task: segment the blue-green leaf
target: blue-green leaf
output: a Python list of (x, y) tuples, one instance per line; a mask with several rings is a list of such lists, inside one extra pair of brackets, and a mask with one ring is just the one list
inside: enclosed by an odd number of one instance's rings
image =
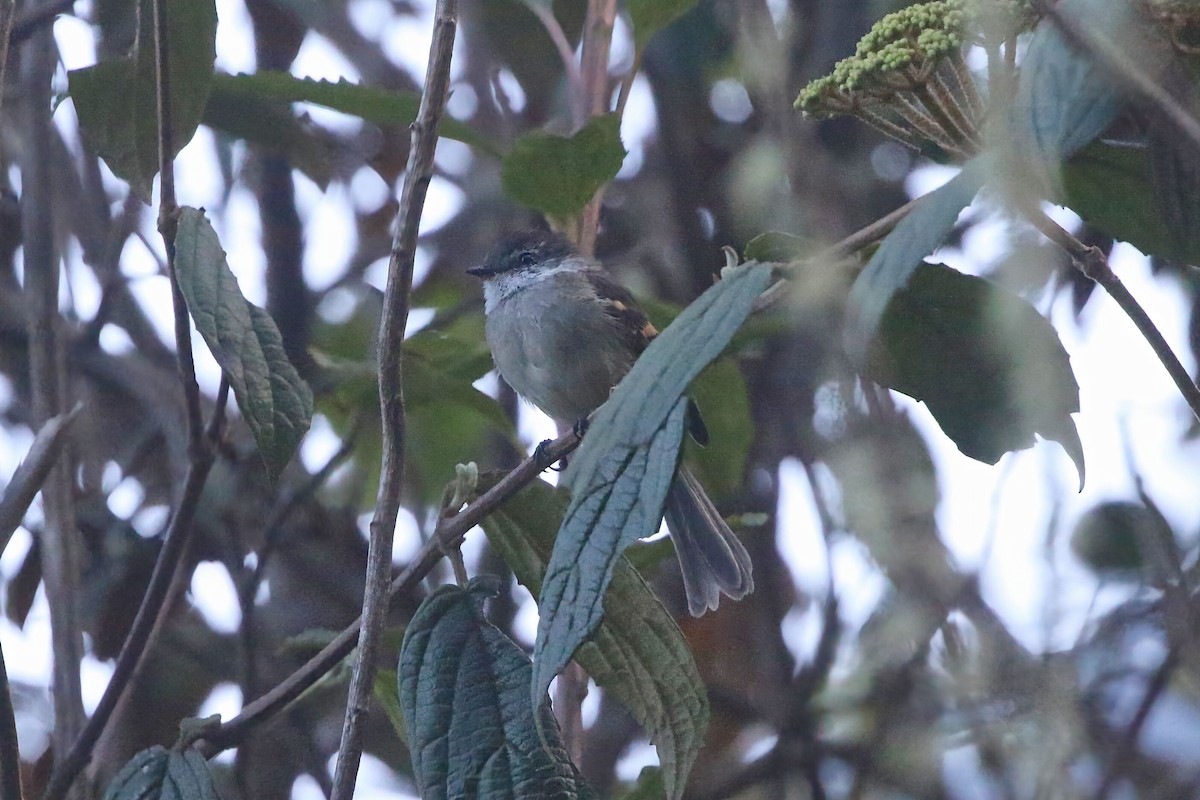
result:
[(464, 797), (563, 800), (592, 796), (563, 748), (548, 702), (540, 702), (535, 710), (529, 699), (530, 663), (520, 648), (484, 618), (481, 602), (496, 590), (494, 581), (476, 580), (465, 590), (451, 584), (440, 588), (424, 600), (406, 631), (399, 662), (399, 695), (409, 737), (414, 777), (422, 800), (447, 800)]
[[(621, 556), (615, 567), (611, 586), (604, 600), (605, 620), (600, 623), (592, 640), (580, 646), (575, 659), (605, 692), (617, 698), (629, 710), (656, 746), (663, 773), (657, 781), (659, 798), (665, 781), (669, 798), (680, 798), (691, 766), (704, 740), (710, 714), (705, 687), (686, 641), (672, 617), (627, 560)], [(520, 581), (535, 597), (539, 594), (557, 530), (567, 507), (566, 494), (537, 479), (481, 523), (491, 542)], [(488, 476), (482, 476), (479, 491), (485, 491), (492, 483)]]
[(219, 800), (207, 763), (200, 753), (191, 749), (181, 752), (169, 751), (159, 745), (139, 752), (118, 772), (105, 791), (104, 800)]
[(580, 449), (574, 454), (564, 480), (573, 497), (557, 537), (539, 600), (540, 620), (535, 648), (533, 698), (543, 698), (551, 680), (569, 661), (581, 643), (593, 634), (603, 615), (603, 598), (620, 555), (632, 542), (656, 532), (662, 517), (662, 504), (677, 465), (687, 403), (682, 394), (699, 372), (717, 357), (749, 313), (754, 299), (766, 288), (771, 276), (770, 268), (758, 263), (735, 269), (691, 304), (650, 346), (598, 412)]
[(277, 477), (293, 456), (311, 421), (313, 401), (311, 390), (286, 357), (279, 332), (268, 313), (248, 302), (242, 295), (213, 228), (201, 211), (185, 207), (180, 214), (176, 243), (176, 272), (189, 312), (229, 382), (270, 476)]

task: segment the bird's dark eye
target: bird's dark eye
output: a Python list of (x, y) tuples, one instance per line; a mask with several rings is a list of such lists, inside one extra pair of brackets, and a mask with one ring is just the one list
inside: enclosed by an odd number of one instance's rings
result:
[(535, 265), (536, 259), (533, 253), (529, 251), (523, 251), (518, 257), (519, 264), (524, 267), (531, 267)]

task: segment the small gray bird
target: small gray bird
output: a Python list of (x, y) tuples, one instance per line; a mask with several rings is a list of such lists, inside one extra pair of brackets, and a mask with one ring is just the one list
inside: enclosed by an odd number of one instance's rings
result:
[[(483, 265), (467, 271), (484, 280), (486, 335), (499, 374), (517, 392), (549, 415), (562, 430), (573, 426), (606, 401), (613, 389), (657, 334), (628, 291), (613, 280), (599, 263), (576, 252), (565, 238), (554, 232), (530, 230), (509, 235), (494, 248)], [(690, 613), (695, 617), (717, 607), (721, 593), (738, 600), (754, 590), (750, 558), (691, 472), (681, 465), (667, 495), (665, 514), (680, 562)], [(700, 444), (706, 444), (709, 436), (695, 405), (689, 405), (688, 430)]]

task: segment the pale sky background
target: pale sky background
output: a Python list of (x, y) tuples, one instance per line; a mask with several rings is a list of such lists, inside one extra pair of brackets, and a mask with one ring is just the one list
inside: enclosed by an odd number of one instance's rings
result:
[[(943, 499), (937, 514), (943, 537), (962, 569), (979, 573), (983, 595), (1025, 645), (1039, 652), (1073, 645), (1084, 626), (1127, 596), (1119, 586), (1101, 589), (1068, 551), (1069, 533), (1078, 514), (1105, 499), (1136, 498), (1121, 439), (1124, 424), (1145, 483), (1178, 532), (1200, 531), (1200, 508), (1195, 502), (1200, 444), (1180, 441), (1191, 415), (1162, 367), (1126, 317), (1102, 291), (1096, 291), (1077, 326), (1066, 293), (1031, 298), (1057, 327), (1081, 388), (1082, 410), (1076, 417), (1088, 465), (1087, 485), (1078, 495), (1074, 467), (1058, 444), (1044, 443), (988, 466), (962, 456), (921, 405), (897, 395), (931, 445)], [(252, 192), (238, 184), (223, 205), (211, 134), (202, 127), (176, 164), (179, 204), (207, 208), (245, 295), (260, 306), (265, 301), (264, 258), (259, 247), (260, 225)], [(394, 189), (365, 167), (347, 186), (331, 185), (327, 193), (297, 173), (297, 201), (305, 229), (304, 271), (311, 284), (320, 289), (342, 273), (353, 250), (354, 235), (347, 200), (359, 208), (377, 209)], [(797, 463), (785, 462), (780, 469), (779, 548), (802, 591), (819, 595), (827, 584), (826, 559), (807, 480)], [(1186, 343), (1187, 303), (1172, 278), (1152, 278), (1147, 259), (1129, 245), (1119, 245), (1112, 266), (1145, 307), (1191, 373), (1196, 369)], [(423, 72), (429, 40), (430, 20), (393, 20), (388, 0), (354, 0), (352, 19), (362, 33), (419, 76)], [(50, 677), (50, 636), (44, 594), (41, 590), (23, 631), (0, 617), (0, 636), (12, 680), (48, 686)], [(885, 584), (857, 541), (839, 538), (830, 554), (844, 618), (852, 628), (866, 620)], [(167, 342), (172, 341), (169, 289), (145, 243), (128, 245), (121, 266)], [(217, 630), (235, 631), (240, 617), (233, 583), (222, 565), (207, 562), (197, 570), (190, 598)], [(964, 238), (962, 250), (939, 251), (938, 259), (966, 272), (982, 273), (1010, 248), (1009, 223), (993, 214)], [(218, 0), (217, 68), (230, 72), (249, 71), (255, 67), (249, 20), (240, 0)], [(639, 167), (644, 143), (654, 137), (655, 109), (644, 78), (635, 83), (622, 126), (627, 174)], [(292, 70), (296, 76), (359, 81), (356, 71), (322, 38), (310, 33)], [(54, 25), (66, 70), (95, 62), (91, 28), (79, 19), (62, 18)], [(99, 303), (99, 288), (75, 246), (67, 253), (66, 274), (79, 317), (89, 318)], [(465, 200), (456, 188), (436, 177), (431, 184), (422, 229), (431, 232), (451, 219)], [(365, 758), (356, 798), (410, 798), (379, 761)], [(784, 636), (798, 658), (805, 661), (819, 635), (819, 607), (789, 617)], [(31, 759), (46, 746), (46, 711), (19, 705), (22, 754)], [(32, 441), (31, 431), (0, 431), (0, 485), (6, 483)], [(318, 417), (301, 451), (309, 468), (321, 465), (338, 445), (328, 424)], [(83, 671), (85, 704), (95, 706), (111, 673), (111, 663), (86, 658)], [(713, 91), (713, 106), (729, 118), (747, 114), (745, 91), (730, 80)], [(1046, 563), (1045, 531), (1051, 510), (1046, 485), (1065, 487), (1052, 563)], [(522, 406), (521, 436), (530, 446), (554, 433), (552, 424), (532, 407)], [(238, 689), (219, 686), (199, 714), (236, 715), (242, 701)], [(909, 177), (909, 194), (919, 196), (951, 178), (954, 169), (928, 166)], [(10, 580), (30, 544), (29, 533), (21, 528), (0, 558), (0, 577)], [(193, 335), (200, 385), (214, 394), (220, 373), (200, 337)], [(470, 149), (453, 142), (439, 144), (438, 163), (452, 172), (468, 169)], [(397, 560), (406, 559), (420, 545), (412, 517), (402, 514), (396, 547)], [(112, 493), (113, 512), (128, 517), (140, 499), (136, 485), (126, 481)], [(621, 777), (631, 778), (655, 756), (645, 745), (634, 748), (621, 766)], [(316, 107), (303, 109), (322, 124), (353, 130), (359, 121)], [(157, 532), (167, 513), (161, 508), (132, 520), (141, 532)], [(532, 642), (537, 610), (529, 599), (520, 616), (521, 635)], [(298, 800), (316, 800), (322, 796), (314, 780), (298, 779), (292, 795)], [(111, 325), (102, 333), (101, 345), (118, 352), (132, 345)], [(628, 62), (627, 30), (614, 37), (613, 64)], [(1167, 735), (1179, 725), (1154, 715), (1146, 735)], [(73, 131), (73, 107), (68, 99), (55, 112), (59, 124)], [(148, 213), (143, 237), (161, 258), (161, 243)], [(462, 111), (475, 103), (468, 91), (458, 91), (450, 109)], [(114, 197), (124, 199), (125, 184), (107, 175)], [(383, 264), (370, 269), (368, 278), (382, 290)], [(430, 313), (414, 313), (410, 329), (427, 323)], [(418, 281), (429, 263), (429, 252), (418, 255)], [(467, 553), (478, 552), (479, 532), (468, 538)], [(518, 105), (524, 101), (514, 80), (506, 82)], [(0, 401), (11, 395), (11, 386), (0, 377)], [(589, 717), (595, 714), (595, 692), (584, 707)], [(1066, 225), (1074, 220), (1070, 212), (1054, 211)], [(493, 375), (479, 385), (494, 392)], [(988, 215), (978, 204), (964, 213)], [(1000, 533), (989, 542), (987, 531), (992, 524)], [(88, 1), (75, 8), (88, 16)], [(1047, 624), (1047, 607), (1057, 616)]]

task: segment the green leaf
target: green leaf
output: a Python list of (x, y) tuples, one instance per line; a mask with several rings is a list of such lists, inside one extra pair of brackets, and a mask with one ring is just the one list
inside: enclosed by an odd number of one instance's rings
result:
[(802, 237), (775, 231), (768, 231), (755, 237), (746, 244), (744, 251), (745, 260), (767, 263), (776, 262), (790, 262), (803, 256), (812, 251), (812, 242)]
[(1062, 175), (1065, 203), (1086, 221), (1113, 238), (1133, 244), (1145, 253), (1177, 258), (1186, 254), (1173, 239), (1155, 199), (1148, 158), (1145, 149), (1111, 145), (1096, 141), (1063, 164)]
[(844, 341), (847, 352), (856, 369), (862, 370), (884, 314), (895, 293), (906, 285), (919, 265), (944, 242), (952, 230), (960, 212), (970, 204), (982, 186), (988, 169), (985, 159), (977, 158), (967, 164), (955, 178), (936, 190), (920, 198), (912, 210), (883, 241), (853, 284), (848, 298), (846, 327)]
[[(606, 693), (610, 693), (628, 709), (656, 745), (665, 775), (659, 778), (657, 796), (662, 797), (664, 779), (671, 799), (681, 796), (690, 768), (703, 742), (709, 718), (709, 707), (704, 685), (687, 644), (672, 617), (627, 560), (621, 556), (615, 566), (610, 589), (604, 599), (605, 620), (597, 627), (593, 639), (580, 647), (575, 658)], [(522, 584), (538, 597), (558, 527), (567, 508), (566, 494), (537, 479), (481, 522), (489, 539)], [(496, 475), (482, 476), (478, 491), (485, 491), (497, 481)]]
[[(337, 82), (295, 77), (285, 72), (265, 70), (252, 74), (217, 74), (214, 79), (214, 89), (226, 95), (289, 102), (308, 102), (363, 119), (381, 126), (407, 126), (416, 119), (420, 101), (420, 93), (391, 90), (357, 84), (342, 80)], [(438, 124), (438, 136), (465, 143), (491, 155), (499, 155), (496, 146), (468, 125), (446, 116)]]
[(943, 265), (921, 263), (905, 287), (893, 294), (865, 371), (868, 377), (925, 403), (942, 429), (964, 454), (991, 465), (1006, 452), (1033, 446), (1036, 434), (1060, 442), (1077, 467), (1082, 488), (1084, 469), (1082, 446), (1070, 414), (1079, 411), (1079, 392), (1068, 357), (1052, 325), (1027, 302), (985, 279), (962, 274)]
[[(80, 122), (83, 139), (88, 148), (103, 158), (115, 175), (129, 182), (134, 193), (148, 201), (152, 183), (159, 167), (155, 40), (152, 0), (141, 0), (139, 44), (133, 56), (69, 72), (68, 85)], [(215, 55), (216, 10), (214, 0), (166, 0), (168, 65), (173, 157), (191, 140), (200, 121), (211, 88)]]
[(285, 356), (279, 332), (269, 314), (245, 300), (227, 263), (217, 235), (201, 211), (185, 207), (180, 213), (176, 244), (176, 267), (179, 283), (191, 316), (232, 387), (242, 413), (254, 437), (269, 475), (275, 479), (289, 463), (311, 422), (313, 399), (311, 390)]
[(592, 796), (564, 750), (549, 703), (540, 702), (535, 710), (541, 724), (535, 724), (535, 711), (529, 697), (530, 664), (526, 654), (483, 616), (482, 602), (496, 590), (494, 581), (476, 580), (465, 590), (453, 585), (442, 586), (423, 602), (409, 625), (400, 653), (398, 691), (409, 737), (415, 783), (423, 800), (439, 800), (464, 797), (493, 798), (507, 797), (561, 799)]
[(167, 773), (160, 800), (220, 800), (212, 779), (207, 762), (199, 752), (193, 749), (189, 749), (181, 753), (172, 751), (167, 761)]
[(104, 795), (104, 800), (149, 800), (160, 796), (166, 773), (170, 753), (166, 748), (157, 745), (137, 753), (125, 764), (108, 785)]
[(1163, 537), (1175, 537), (1172, 531), (1163, 529), (1162, 518), (1144, 505), (1126, 501), (1108, 501), (1089, 509), (1078, 521), (1071, 538), (1071, 548), (1077, 558), (1099, 576), (1126, 580), (1139, 578), (1148, 573), (1145, 547), (1150, 543), (1163, 541)]
[(203, 124), (238, 139), (242, 139), (268, 152), (284, 155), (294, 167), (300, 170), (321, 187), (325, 188), (334, 175), (337, 154), (334, 142), (323, 138), (300, 122), (288, 104), (276, 102), (250, 94), (229, 90), (217, 76), (202, 117)]
[[(1106, 129), (1126, 102), (1126, 96), (1107, 70), (1095, 61), (1092, 55), (1077, 48), (1068, 40), (1053, 20), (1043, 19), (1035, 30), (1021, 63), (1012, 112), (1014, 134), (1021, 146), (1029, 146), (1049, 164), (1055, 165), (1079, 151)], [(1132, 3), (1107, 0), (1060, 0), (1055, 7), (1056, 12), (1101, 40), (1107, 50), (1138, 53), (1139, 66), (1156, 71), (1159, 49), (1150, 45), (1145, 34), (1145, 25)]]
[(641, 51), (653, 35), (669, 25), (693, 7), (698, 0), (627, 0), (626, 6), (631, 18), (636, 48)]
[(665, 796), (664, 777), (660, 768), (647, 766), (642, 769), (633, 787), (627, 792), (619, 796), (620, 800), (659, 800)]
[(540, 619), (535, 648), (533, 697), (542, 699), (552, 679), (593, 632), (603, 616), (602, 601), (620, 554), (634, 541), (654, 533), (661, 522), (663, 501), (676, 469), (687, 403), (682, 395), (696, 375), (719, 354), (749, 313), (753, 302), (770, 281), (771, 271), (767, 265), (751, 264), (732, 270), (684, 310), (651, 344), (598, 412), (584, 441), (571, 460), (563, 481), (572, 492), (572, 501), (556, 539), (539, 600)]
[(518, 139), (502, 163), (502, 183), (504, 190), (513, 200), (557, 220), (566, 220), (582, 210), (600, 188), (614, 178), (621, 167), (626, 153), (619, 136), (620, 118), (614, 113), (594, 117), (573, 136), (563, 137), (539, 131), (527, 134)]
[(198, 751), (190, 749), (183, 752), (169, 751), (160, 746), (154, 746), (135, 755), (115, 776), (105, 791), (104, 800), (220, 800), (206, 761)]
[(737, 493), (743, 488), (747, 458), (754, 435), (754, 428), (745, 380), (737, 363), (733, 358), (724, 358), (713, 363), (696, 378), (689, 392), (702, 414), (710, 436), (710, 443), (706, 446), (689, 446), (688, 454), (689, 461), (711, 497), (717, 499)]
[(373, 689), (373, 694), (377, 702), (382, 706), (398, 737), (403, 742), (407, 742), (407, 736), (403, 714), (400, 705), (398, 690), (398, 673), (393, 670), (379, 670), (376, 674)]

